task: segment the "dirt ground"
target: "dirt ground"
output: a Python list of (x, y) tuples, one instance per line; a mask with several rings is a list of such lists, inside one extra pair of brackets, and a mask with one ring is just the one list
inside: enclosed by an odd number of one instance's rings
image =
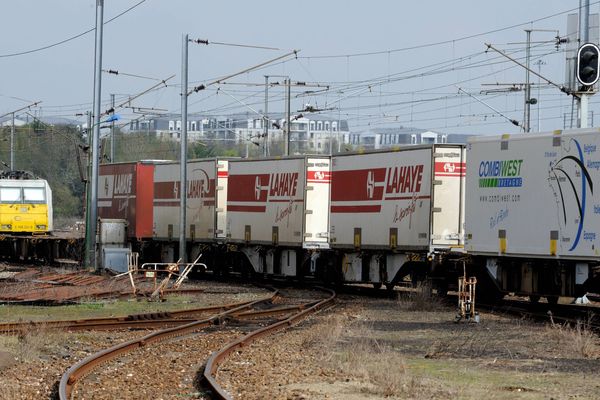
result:
[[(288, 333), (264, 339), (236, 354), (219, 372), (218, 379), (238, 399), (380, 399), (385, 398), (426, 399), (600, 399), (600, 338), (582, 326), (574, 328), (515, 319), (482, 312), (480, 324), (454, 323), (455, 310), (435, 300), (413, 299), (389, 300), (346, 297), (340, 299), (338, 307), (331, 312), (323, 313)], [(262, 373), (253, 373), (255, 366)]]
[[(454, 323), (456, 309), (418, 293), (392, 300), (341, 295), (335, 308), (324, 311), (294, 327), (244, 347), (225, 362), (217, 373), (217, 380), (237, 399), (325, 399), (338, 400), (399, 398), (405, 399), (600, 399), (600, 338), (584, 325), (569, 327), (482, 312), (480, 324)], [(0, 399), (51, 399), (61, 374), (83, 356), (144, 333), (136, 332), (90, 332), (78, 333), (41, 331), (18, 335), (0, 335)], [(208, 282), (197, 284), (205, 287), (210, 298), (177, 297), (178, 307), (199, 302), (215, 303), (237, 301), (262, 295), (264, 291)], [(141, 311), (138, 302), (103, 302), (65, 307), (68, 317), (111, 315)], [(58, 318), (61, 307), (0, 306), (0, 320)], [(157, 399), (204, 398), (202, 389), (165, 396), (157, 393)]]

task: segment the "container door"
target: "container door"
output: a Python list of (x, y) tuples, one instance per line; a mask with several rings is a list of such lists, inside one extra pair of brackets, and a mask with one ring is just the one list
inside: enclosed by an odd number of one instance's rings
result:
[(304, 237), (303, 248), (329, 248), (329, 235), (328, 231), (329, 225), (330, 191), (331, 175), (330, 162), (330, 158), (307, 158), (306, 165), (305, 206)]

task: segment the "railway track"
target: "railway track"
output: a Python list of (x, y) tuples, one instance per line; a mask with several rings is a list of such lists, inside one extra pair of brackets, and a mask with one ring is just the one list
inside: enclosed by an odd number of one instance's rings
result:
[[(163, 360), (163, 364), (158, 372), (159, 376), (169, 374), (167, 370), (180, 363), (186, 357), (177, 357), (173, 360), (165, 359), (165, 354), (178, 353), (182, 344), (187, 348), (197, 347), (195, 342), (201, 342), (201, 351), (208, 352), (218, 351), (223, 346), (223, 351), (216, 353), (207, 363), (202, 375), (206, 377), (207, 385), (216, 398), (228, 398), (226, 394), (220, 387), (213, 376), (219, 364), (230, 352), (254, 339), (296, 323), (307, 315), (333, 303), (335, 292), (327, 290), (327, 298), (292, 300), (281, 297), (277, 291), (265, 298), (232, 307), (225, 310), (219, 309), (217, 313), (203, 319), (190, 322), (184, 319), (174, 321), (168, 317), (154, 322), (167, 324), (174, 323), (178, 325), (157, 331), (138, 339), (131, 340), (92, 355), (74, 365), (62, 376), (58, 391), (59, 399), (69, 399), (74, 394), (89, 397), (91, 389), (87, 385), (85, 377), (98, 370), (101, 365), (120, 363), (124, 356), (137, 361), (128, 360), (127, 365), (146, 365), (152, 360)], [(133, 381), (137, 377), (119, 373), (111, 382), (120, 381), (123, 376)], [(149, 374), (152, 366), (134, 369), (141, 375)], [(151, 380), (151, 385), (159, 384), (160, 378), (147, 378), (144, 382)], [(143, 358), (136, 358), (137, 350), (144, 353)], [(117, 368), (102, 368), (101, 373)], [(117, 326), (123, 327), (130, 321), (125, 321)], [(73, 390), (77, 386), (85, 385), (83, 389)], [(190, 358), (198, 357), (190, 354)], [(108, 387), (101, 384), (102, 389)], [(196, 372), (201, 368), (197, 365)], [(188, 379), (189, 383), (195, 379)]]
[(600, 307), (579, 305), (563, 304), (532, 303), (524, 300), (510, 299), (504, 299), (495, 304), (491, 304), (477, 303), (477, 308), (497, 312), (529, 318), (538, 321), (575, 325), (583, 323), (589, 328), (600, 333)]
[[(167, 312), (135, 314), (121, 317), (108, 317), (84, 319), (67, 320), (34, 321), (22, 322), (0, 323), (0, 333), (16, 333), (33, 328), (56, 329), (73, 331), (82, 330), (102, 330), (125, 329), (147, 329), (181, 325), (195, 321), (199, 318), (193, 318), (193, 317), (211, 312), (224, 311), (243, 306), (249, 303), (249, 301), (228, 304)], [(262, 300), (273, 300), (271, 296)]]

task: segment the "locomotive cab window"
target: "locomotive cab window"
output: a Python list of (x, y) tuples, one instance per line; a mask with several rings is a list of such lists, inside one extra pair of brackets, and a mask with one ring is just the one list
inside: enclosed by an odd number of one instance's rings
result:
[(0, 203), (11, 203), (20, 202), (22, 201), (21, 188), (6, 187), (2, 187), (1, 189), (0, 187)]
[(44, 203), (45, 201), (45, 196), (44, 189), (42, 188), (23, 188), (24, 200), (25, 203)]

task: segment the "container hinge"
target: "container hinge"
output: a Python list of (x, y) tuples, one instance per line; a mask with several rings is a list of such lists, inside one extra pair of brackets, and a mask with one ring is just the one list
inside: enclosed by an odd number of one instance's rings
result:
[(310, 191), (314, 190), (314, 187), (312, 186), (306, 186), (305, 189), (305, 191)]
[(313, 210), (308, 210), (308, 209), (303, 212), (308, 215), (309, 214), (313, 214)]
[(441, 180), (433, 180), (432, 183), (434, 185), (442, 185), (443, 183), (443, 181)]
[(224, 209), (222, 208), (217, 208), (215, 211), (218, 213), (220, 213), (224, 212)]
[(217, 186), (216, 189), (217, 191), (221, 191), (225, 189), (224, 188), (223, 186)]
[(435, 207), (432, 209), (432, 213), (433, 212), (437, 213), (442, 212), (442, 208), (440, 207)]

